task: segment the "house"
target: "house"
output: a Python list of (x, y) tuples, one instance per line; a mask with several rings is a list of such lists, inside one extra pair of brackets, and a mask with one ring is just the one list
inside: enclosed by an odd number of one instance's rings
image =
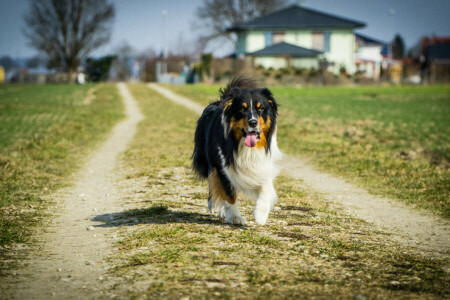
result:
[(355, 37), (356, 48), (355, 59), (356, 70), (361, 73), (363, 73), (365, 77), (375, 79), (380, 79), (380, 74), (381, 64), (383, 60), (382, 51), (383, 47), (386, 43), (379, 41), (367, 36), (357, 33), (356, 32)]
[(337, 73), (344, 70), (352, 75), (355, 71), (355, 36), (354, 29), (365, 27), (364, 23), (310, 9), (297, 5), (293, 5), (238, 25), (228, 29), (229, 32), (235, 32), (238, 38), (235, 56), (240, 57), (252, 57), (255, 66), (261, 65), (267, 68), (279, 68), (292, 66), (318, 69), (320, 60), (326, 59), (328, 70)]
[(450, 82), (450, 36), (438, 37), (434, 36), (432, 37), (422, 37), (420, 57), (421, 81), (423, 83)]

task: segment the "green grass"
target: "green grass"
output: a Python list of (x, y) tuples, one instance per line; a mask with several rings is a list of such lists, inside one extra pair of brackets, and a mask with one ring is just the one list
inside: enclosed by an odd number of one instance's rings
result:
[[(220, 298), (234, 299), (335, 298), (353, 298), (356, 294), (369, 298), (448, 298), (448, 259), (430, 257), (411, 248), (397, 244), (386, 234), (373, 230), (372, 225), (335, 211), (322, 197), (303, 188), (297, 180), (283, 177), (276, 180), (276, 188), (279, 198), (278, 210), (271, 212), (267, 226), (232, 226), (224, 224), (218, 217), (207, 212), (207, 184), (197, 179), (190, 168), (196, 114), (167, 100), (144, 85), (128, 85), (146, 117), (138, 126), (137, 134), (123, 158), (123, 170), (127, 173), (127, 196), (122, 200), (132, 204), (132, 208), (117, 214), (104, 225), (118, 227), (120, 238), (110, 259), (112, 266), (110, 276), (116, 284), (109, 292), (128, 298), (148, 299), (189, 297), (193, 299)], [(242, 215), (248, 222), (253, 220), (252, 213), (254, 204), (239, 197), (239, 204)]]
[[(285, 153), (309, 158), (322, 170), (340, 175), (374, 193), (401, 200), (413, 206), (433, 211), (447, 218), (450, 217), (450, 131), (450, 85), (422, 87), (358, 87), (352, 88), (342, 87), (310, 88), (272, 87), (272, 92), (280, 105), (278, 139), (281, 148)], [(195, 85), (169, 87), (174, 91), (205, 105), (210, 101), (217, 99), (218, 86)]]
[(93, 85), (0, 85), (0, 246), (4, 247), (12, 244), (29, 242), (33, 230), (33, 226), (41, 221), (44, 209), (50, 204), (41, 197), (63, 184), (67, 175), (81, 165), (89, 149), (96, 145), (123, 115), (123, 105), (114, 85), (103, 85), (95, 91), (93, 101), (87, 105), (82, 102)]

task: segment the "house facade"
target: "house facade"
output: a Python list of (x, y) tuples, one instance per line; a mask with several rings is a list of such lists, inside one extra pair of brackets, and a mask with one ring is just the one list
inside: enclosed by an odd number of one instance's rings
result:
[[(240, 57), (247, 56), (254, 57), (254, 64), (266, 67), (278, 68), (290, 66), (309, 68), (319, 68), (319, 62), (326, 59), (329, 71), (337, 73), (344, 69), (352, 75), (355, 71), (355, 36), (354, 29), (364, 27), (364, 23), (320, 12), (297, 5), (293, 5), (272, 13), (238, 25), (227, 30), (236, 33), (238, 38), (235, 56)], [(284, 51), (270, 51), (274, 46), (282, 43)]]
[(363, 73), (365, 77), (375, 79), (379, 79), (380, 77), (381, 64), (383, 60), (382, 49), (385, 43), (374, 39), (364, 35), (355, 33), (356, 43), (355, 62), (357, 71)]

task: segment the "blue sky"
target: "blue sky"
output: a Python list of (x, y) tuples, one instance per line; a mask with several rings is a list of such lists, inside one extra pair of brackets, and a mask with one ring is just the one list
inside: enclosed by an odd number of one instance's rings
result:
[[(421, 36), (426, 35), (450, 36), (450, 0), (305, 0), (304, 5), (321, 11), (365, 22), (368, 26), (357, 31), (384, 41), (390, 40), (396, 32), (400, 33), (409, 47), (416, 43)], [(112, 0), (116, 7), (116, 19), (114, 24), (110, 43), (95, 51), (94, 55), (102, 55), (110, 53), (125, 41), (139, 52), (151, 47), (159, 53), (165, 42), (169, 49), (175, 49), (181, 37), (185, 41), (195, 40), (200, 33), (192, 28), (192, 24), (195, 19), (196, 8), (201, 5), (203, 0)], [(14, 57), (32, 56), (37, 52), (28, 46), (21, 29), (25, 26), (22, 16), (28, 11), (28, 0), (0, 0), (0, 56), (7, 55)], [(225, 55), (232, 51), (232, 45), (215, 45), (214, 52), (218, 55)], [(389, 9), (395, 9), (395, 15), (389, 16)], [(167, 16), (163, 17), (161, 11), (167, 10)]]

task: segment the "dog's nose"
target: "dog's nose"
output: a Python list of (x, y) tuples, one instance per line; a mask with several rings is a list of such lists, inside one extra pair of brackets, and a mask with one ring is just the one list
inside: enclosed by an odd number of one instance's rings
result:
[(249, 126), (253, 128), (254, 128), (256, 127), (258, 123), (256, 119), (250, 119), (249, 122)]

